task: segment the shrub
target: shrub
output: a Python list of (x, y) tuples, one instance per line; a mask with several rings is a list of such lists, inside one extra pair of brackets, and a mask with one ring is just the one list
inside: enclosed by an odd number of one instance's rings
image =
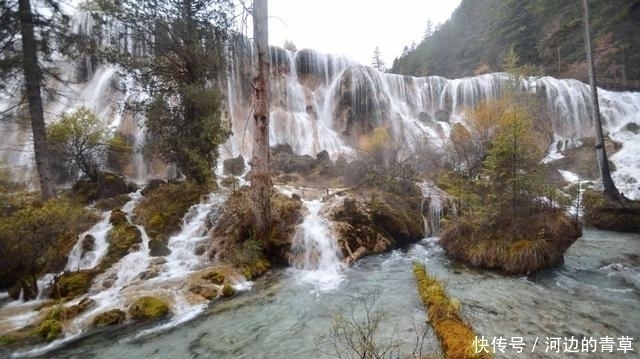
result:
[(99, 119), (94, 112), (83, 107), (70, 114), (63, 114), (58, 121), (48, 126), (47, 131), (47, 138), (51, 153), (54, 160), (53, 166), (58, 169), (58, 173), (69, 176), (63, 180), (74, 179), (79, 170), (94, 182), (98, 181), (100, 174), (100, 168), (109, 154), (114, 157), (116, 153), (124, 157), (130, 157), (133, 150), (131, 145), (121, 136), (117, 136), (109, 130), (102, 127)]
[(2, 217), (0, 215), (0, 247), (2, 254), (3, 265), (0, 269), (0, 288), (8, 288), (17, 285), (22, 288), (25, 300), (34, 299), (37, 295), (37, 288), (36, 281), (37, 277), (46, 272), (57, 272), (62, 270), (66, 264), (68, 254), (78, 239), (78, 235), (87, 230), (98, 221), (99, 217), (92, 211), (75, 202), (65, 199), (53, 199), (43, 203), (32, 199), (27, 195), (15, 195)]

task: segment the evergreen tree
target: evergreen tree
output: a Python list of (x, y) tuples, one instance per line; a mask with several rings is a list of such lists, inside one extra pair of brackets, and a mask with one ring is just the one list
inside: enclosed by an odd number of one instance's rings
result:
[(381, 57), (381, 53), (379, 48), (380, 47), (376, 46), (372, 57), (372, 67), (373, 67), (379, 71), (385, 71), (385, 65)]
[(147, 1), (125, 0), (116, 2), (99, 0), (100, 6), (124, 25), (129, 31), (122, 35), (133, 34), (126, 41), (125, 46), (112, 46), (107, 52), (111, 58), (124, 66), (138, 81), (150, 96), (140, 104), (146, 115), (145, 123), (148, 131), (147, 145), (150, 149), (167, 163), (174, 164), (185, 177), (204, 184), (213, 177), (212, 167), (217, 159), (218, 145), (224, 142), (230, 134), (230, 125), (223, 120), (222, 89), (225, 85), (226, 67), (225, 54), (231, 23), (232, 3), (227, 0), (151, 0)]

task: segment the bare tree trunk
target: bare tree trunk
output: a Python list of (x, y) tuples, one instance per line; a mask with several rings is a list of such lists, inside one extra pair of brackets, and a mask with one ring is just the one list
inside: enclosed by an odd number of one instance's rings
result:
[(257, 72), (254, 81), (254, 140), (250, 164), (252, 168), (251, 173), (251, 183), (254, 211), (256, 215), (256, 225), (259, 237), (264, 237), (268, 233), (271, 218), (270, 203), (272, 192), (272, 183), (270, 173), (269, 119), (269, 87), (268, 80), (270, 56), (268, 41), (268, 11), (267, 0), (255, 0), (253, 6), (253, 29), (257, 68)]
[(45, 200), (55, 195), (55, 186), (52, 175), (46, 137), (46, 132), (41, 94), (41, 87), (42, 75), (38, 60), (31, 7), (30, 0), (19, 0), (19, 16), (21, 28), (23, 51), (23, 67), (30, 114), (36, 165), (39, 177), (42, 198)]
[(611, 177), (606, 150), (604, 144), (601, 116), (599, 110), (597, 89), (595, 67), (591, 45), (589, 18), (588, 0), (583, 0), (584, 14), (585, 38), (585, 42), (589, 72), (589, 78), (591, 90), (591, 108), (592, 116), (595, 126), (595, 147), (598, 165), (602, 179), (605, 195), (612, 199), (617, 200), (622, 198), (615, 185)]

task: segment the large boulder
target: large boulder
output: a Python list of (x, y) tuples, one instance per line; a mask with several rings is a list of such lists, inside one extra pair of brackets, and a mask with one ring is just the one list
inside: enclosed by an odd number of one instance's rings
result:
[(124, 194), (134, 192), (138, 189), (136, 184), (125, 179), (122, 175), (106, 172), (100, 174), (98, 181), (93, 181), (87, 178), (84, 178), (76, 182), (72, 188), (72, 192), (83, 201), (87, 203), (106, 198), (112, 198)]
[(404, 194), (384, 192), (374, 188), (361, 189), (355, 190), (350, 190), (338, 193), (335, 197), (330, 199), (330, 203), (327, 207), (327, 216), (332, 219), (337, 236), (345, 258), (349, 262), (367, 254), (384, 252), (394, 248), (418, 241), (425, 236), (421, 213), (421, 204), (422, 196), (418, 188), (407, 188)]

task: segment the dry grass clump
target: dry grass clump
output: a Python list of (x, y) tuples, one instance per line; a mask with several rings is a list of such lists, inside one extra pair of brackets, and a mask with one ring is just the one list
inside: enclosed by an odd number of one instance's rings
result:
[(444, 356), (448, 359), (488, 359), (494, 357), (490, 354), (485, 352), (477, 353), (475, 344), (476, 336), (471, 327), (460, 318), (460, 303), (456, 300), (448, 297), (442, 284), (434, 277), (427, 274), (424, 266), (418, 263), (413, 263), (413, 270), (417, 283), (418, 291), (423, 303), (427, 309), (429, 321), (441, 343)]

